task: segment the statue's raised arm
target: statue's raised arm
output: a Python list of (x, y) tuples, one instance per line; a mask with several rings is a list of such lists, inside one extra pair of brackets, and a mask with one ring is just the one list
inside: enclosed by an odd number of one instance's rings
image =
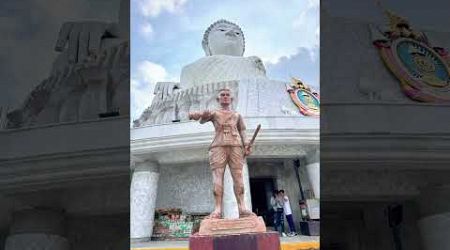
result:
[(213, 118), (213, 112), (212, 112), (208, 110), (204, 110), (206, 111), (198, 112), (189, 112), (188, 116), (190, 120), (200, 120), (201, 125), (202, 124), (212, 120)]

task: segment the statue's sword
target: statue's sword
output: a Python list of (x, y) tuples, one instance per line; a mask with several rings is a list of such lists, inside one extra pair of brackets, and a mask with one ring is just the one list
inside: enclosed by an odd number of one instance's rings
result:
[(255, 139), (260, 130), (261, 126), (259, 123), (255, 131), (251, 140), (250, 141), (249, 145), (250, 147), (253, 146)]

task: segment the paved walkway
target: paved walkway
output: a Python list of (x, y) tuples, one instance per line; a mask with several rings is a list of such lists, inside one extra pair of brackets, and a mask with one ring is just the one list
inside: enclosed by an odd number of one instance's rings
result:
[[(301, 236), (287, 237), (281, 237), (281, 250), (312, 250), (319, 249), (319, 242), (320, 236), (307, 236), (299, 235)], [(130, 246), (132, 250), (188, 250), (189, 244), (187, 240), (185, 241), (154, 241), (142, 243), (134, 243)]]

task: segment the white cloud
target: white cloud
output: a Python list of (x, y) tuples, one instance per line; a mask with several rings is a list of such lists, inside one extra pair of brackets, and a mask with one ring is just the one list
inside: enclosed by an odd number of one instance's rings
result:
[(142, 15), (146, 16), (147, 17), (157, 17), (161, 12), (166, 11), (170, 13), (175, 13), (181, 10), (184, 5), (187, 1), (188, 0), (137, 0), (138, 4), (139, 4)]
[(155, 83), (153, 82), (164, 80), (167, 76), (167, 72), (164, 67), (160, 65), (147, 60), (140, 62), (137, 66), (137, 73), (136, 77), (141, 80), (148, 83)]
[[(145, 109), (147, 107), (151, 104), (152, 96), (151, 90), (151, 86), (149, 85), (142, 85), (142, 84), (139, 80), (135, 79), (131, 78), (133, 79), (130, 79), (131, 87), (131, 101), (130, 99), (131, 105), (131, 114), (132, 120), (139, 118), (139, 117)], [(137, 86), (144, 86), (139, 88)]]
[(150, 105), (154, 95), (153, 92), (156, 82), (163, 81), (167, 81), (169, 78), (166, 69), (162, 66), (151, 61), (145, 60), (146, 61), (139, 62), (136, 66), (136, 72), (132, 76), (130, 81), (131, 87), (130, 92), (131, 90), (131, 114), (132, 120), (139, 118), (143, 111)]
[(148, 39), (151, 39), (153, 35), (154, 31), (152, 26), (151, 23), (147, 22), (145, 22), (141, 25), (140, 30), (140, 32), (142, 36)]
[(305, 11), (301, 11), (297, 19), (295, 19), (293, 23), (292, 24), (292, 25), (294, 29), (298, 29), (301, 28), (302, 25), (305, 21), (305, 17), (306, 13)]
[[(279, 10), (275, 9), (276, 4), (273, 2), (268, 3), (264, 1), (256, 7), (258, 11), (253, 10), (249, 15), (264, 15), (266, 20), (260, 21), (256, 21), (246, 17), (244, 13), (239, 14), (245, 17), (240, 20), (236, 18), (238, 22), (242, 20), (243, 27), (246, 38), (246, 56), (253, 55), (257, 55), (267, 64), (277, 64), (284, 57), (290, 57), (296, 55), (298, 46), (310, 49), (314, 49), (319, 45), (319, 40), (316, 32), (319, 26), (319, 0), (305, 0), (301, 1), (297, 1), (288, 8), (284, 6)], [(265, 12), (267, 9), (273, 9), (269, 12)]]
[(277, 63), (270, 63), (266, 64), (267, 74), (269, 78), (278, 80), (289, 81), (291, 77), (296, 77), (301, 79), (307, 84), (311, 86), (318, 90), (320, 89), (319, 84), (319, 71), (320, 63), (319, 52), (319, 48), (314, 49), (304, 48), (297, 48), (295, 55), (281, 57)]
[[(297, 53), (296, 47), (292, 46), (285, 46), (273, 43), (274, 42), (260, 42), (263, 41), (269, 41), (273, 35), (273, 33), (261, 31), (256, 32), (248, 32), (250, 33), (246, 38), (246, 50), (244, 56), (256, 56), (260, 57), (262, 61), (266, 64), (267, 63), (275, 64), (279, 62), (280, 58), (284, 57), (288, 57)], [(292, 43), (293, 45), (298, 43), (293, 41), (287, 40), (282, 41), (284, 45)], [(280, 39), (283, 40), (283, 38)]]
[(316, 40), (320, 42), (320, 25), (318, 25), (315, 31), (315, 34)]
[(301, 11), (296, 19), (293, 21), (292, 26), (295, 32), (298, 32), (302, 34), (314, 34), (310, 40), (306, 39), (302, 42), (301, 46), (311, 48), (318, 47), (320, 42), (319, 35), (320, 31), (319, 30), (320, 25), (319, 10), (320, 4), (318, 0), (308, 0), (306, 8)]
[(320, 5), (320, 1), (318, 0), (308, 0), (308, 8), (318, 8)]
[(262, 61), (263, 59), (264, 64), (275, 64), (279, 63), (282, 58), (286, 57), (290, 57), (295, 54), (293, 51), (290, 53), (269, 53), (271, 52), (263, 53), (262, 53), (260, 57)]

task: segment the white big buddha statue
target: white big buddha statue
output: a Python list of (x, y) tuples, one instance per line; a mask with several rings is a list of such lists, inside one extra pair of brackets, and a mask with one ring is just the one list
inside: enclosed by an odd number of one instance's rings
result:
[(205, 52), (205, 56), (183, 67), (180, 78), (180, 82), (158, 82), (155, 87), (153, 102), (134, 123), (134, 128), (147, 125), (171, 123), (177, 121), (188, 120), (187, 116), (188, 112), (195, 110), (214, 109), (216, 104), (216, 95), (219, 88), (227, 87), (231, 89), (235, 98), (232, 105), (235, 110), (240, 106), (240, 113), (247, 116), (300, 116), (298, 109), (292, 101), (286, 89), (287, 82), (268, 79), (264, 65), (261, 59), (256, 56), (244, 57), (245, 45), (245, 38), (242, 30), (238, 25), (226, 20), (221, 19), (213, 23), (206, 29), (201, 43)]
[(182, 69), (181, 78), (181, 87), (188, 88), (214, 82), (229, 81), (238, 80), (246, 78), (266, 78), (266, 71), (261, 59), (255, 56), (247, 57), (243, 57), (245, 50), (245, 40), (243, 32), (239, 26), (231, 22), (222, 19), (210, 25), (203, 35), (202, 46), (206, 56), (192, 63), (187, 65)]
[(129, 116), (129, 14), (130, 4), (128, 0), (120, 0), (119, 21), (111, 23), (102, 21), (73, 21), (64, 23), (60, 30), (55, 48), (59, 53), (54, 62), (49, 76), (36, 86), (19, 108), (8, 113), (7, 118), (3, 127), (12, 128), (69, 122), (77, 122), (89, 120), (95, 120), (109, 116)]

